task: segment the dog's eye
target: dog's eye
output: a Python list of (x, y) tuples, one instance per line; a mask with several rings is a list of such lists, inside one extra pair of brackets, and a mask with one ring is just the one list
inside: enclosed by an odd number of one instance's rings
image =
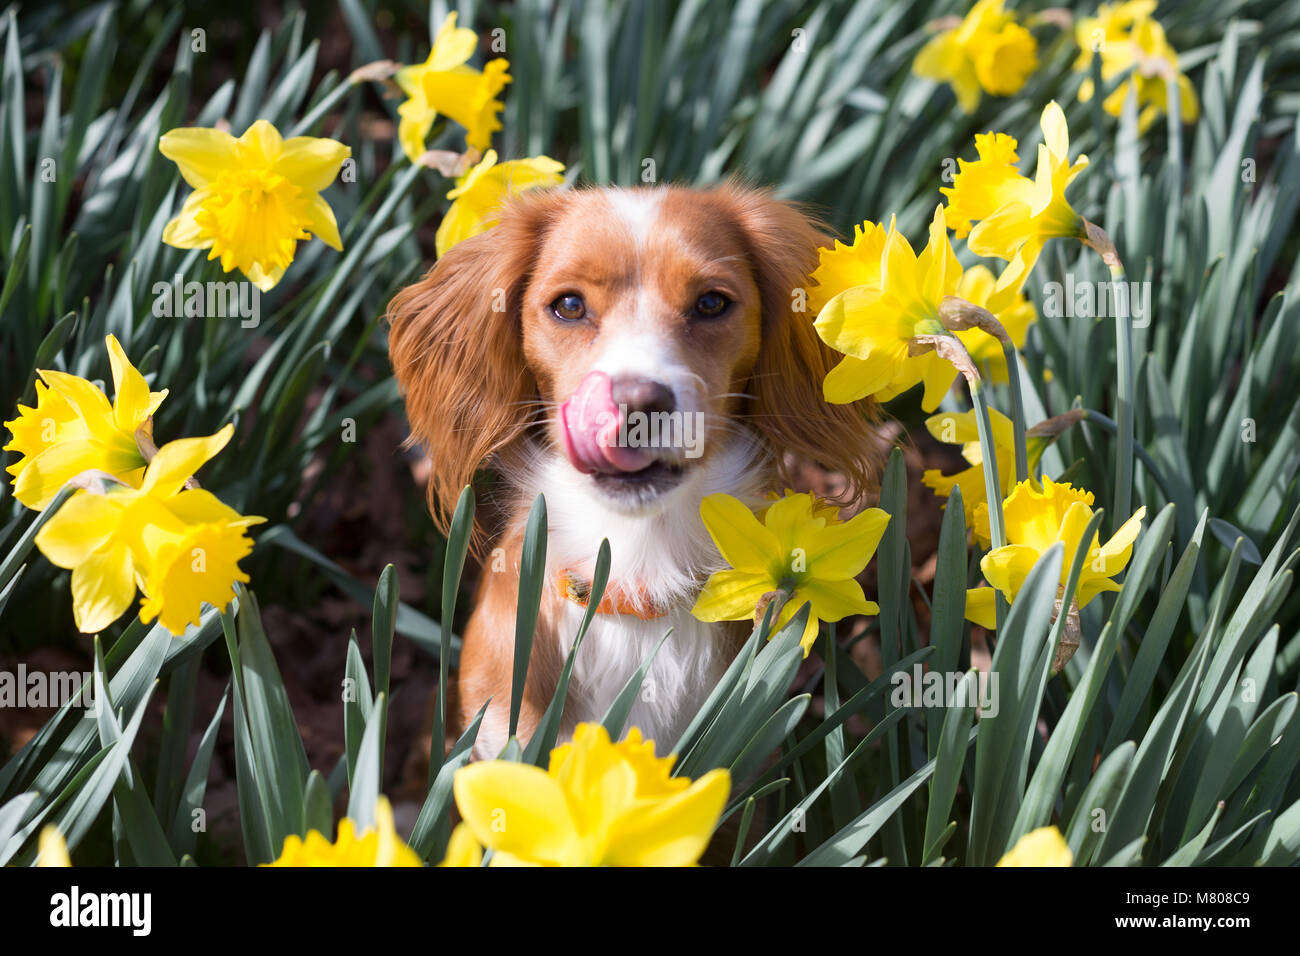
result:
[(694, 307), (695, 316), (706, 318), (717, 318), (727, 311), (732, 302), (729, 298), (720, 292), (712, 291), (705, 293), (698, 298)]
[(571, 293), (567, 293), (556, 298), (550, 305), (550, 309), (556, 317), (564, 321), (574, 322), (583, 319), (587, 313), (584, 301), (581, 296)]

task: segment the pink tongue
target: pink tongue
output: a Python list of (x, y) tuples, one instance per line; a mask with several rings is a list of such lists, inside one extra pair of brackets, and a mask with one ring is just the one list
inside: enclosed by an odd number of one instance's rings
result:
[(577, 470), (585, 474), (596, 473), (613, 474), (639, 471), (653, 463), (655, 458), (645, 450), (618, 446), (619, 410), (612, 397), (612, 384), (608, 375), (600, 371), (592, 371), (586, 375), (576, 391), (560, 408), (566, 455)]

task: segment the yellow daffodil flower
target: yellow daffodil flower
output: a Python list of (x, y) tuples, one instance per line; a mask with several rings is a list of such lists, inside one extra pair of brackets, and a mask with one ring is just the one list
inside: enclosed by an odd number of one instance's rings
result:
[(224, 272), (238, 269), (264, 293), (277, 284), (294, 257), (297, 242), (316, 236), (336, 251), (343, 248), (334, 214), (320, 193), (329, 186), (352, 151), (336, 140), (303, 136), (285, 140), (270, 122), (258, 119), (238, 140), (225, 131), (205, 128), (179, 128), (162, 135), (159, 150), (177, 164), (185, 181), (194, 188), (178, 215), (166, 225), (162, 241), (181, 249), (209, 249), (208, 260), (219, 259)]
[(339, 822), (337, 840), (332, 843), (319, 831), (310, 830), (304, 840), (294, 833), (286, 837), (280, 856), (266, 867), (422, 867), (417, 854), (396, 834), (392, 810), (388, 799), (381, 795), (376, 802), (374, 813), (377, 826), (357, 833), (355, 823), (346, 817)]
[[(982, 547), (988, 548), (990, 543), (986, 507), (982, 526), (977, 519), (980, 506), (987, 502), (975, 410), (959, 413), (941, 413), (929, 417), (925, 423), (927, 429), (939, 442), (962, 445), (962, 455), (972, 466), (949, 476), (936, 469), (927, 469), (922, 476), (922, 483), (941, 497), (950, 497), (953, 487), (960, 487), (966, 523), (974, 532)], [(1009, 418), (997, 410), (989, 408), (992, 437), (996, 455), (999, 482), (1003, 496), (1008, 495), (1015, 484), (1014, 443), (1013, 424)], [(1030, 436), (1027, 440), (1028, 464), (1032, 472), (1050, 442)]]
[(974, 224), (1011, 202), (1021, 200), (1028, 195), (1027, 180), (1018, 171), (1017, 139), (1003, 133), (990, 132), (974, 135), (977, 160), (957, 159), (958, 170), (950, 187), (941, 187), (940, 192), (948, 201), (945, 210), (946, 223), (957, 238), (966, 238)]
[(1013, 847), (994, 865), (998, 867), (1071, 867), (1073, 862), (1072, 854), (1067, 843), (1057, 828), (1052, 825), (1034, 830), (1022, 836)]
[(38, 840), (38, 849), (35, 865), (39, 867), (68, 868), (72, 866), (65, 839), (62, 833), (53, 824), (48, 824), (42, 828)]
[(1003, 0), (979, 0), (957, 26), (940, 31), (921, 48), (911, 68), (916, 75), (951, 85), (962, 109), (969, 114), (979, 103), (982, 91), (999, 96), (1008, 96), (1018, 92), (1038, 65), (1037, 44), (1033, 35), (1015, 21), (1014, 14), (1004, 9)]
[(452, 782), (456, 803), (468, 831), (448, 853), (460, 862), (473, 858), (468, 839), (493, 850), (492, 865), (611, 866), (687, 866), (698, 862), (714, 831), (730, 791), (730, 773), (718, 768), (693, 781), (670, 775), (675, 756), (656, 758), (653, 741), (643, 741), (639, 729), (632, 728), (626, 740), (613, 744), (603, 726), (586, 722), (577, 726), (571, 743), (552, 749), (548, 769), (502, 760), (473, 763), (457, 771)]
[(446, 197), (453, 201), (443, 218), (435, 237), (436, 252), (440, 257), (459, 242), (486, 231), (496, 225), (500, 208), (509, 197), (540, 187), (562, 185), (564, 165), (545, 156), (498, 163), (496, 150), (488, 150), (480, 162), (462, 176)]
[(812, 494), (790, 494), (765, 508), (762, 523), (740, 500), (720, 492), (703, 498), (700, 510), (703, 522), (730, 568), (712, 573), (691, 612), (698, 619), (710, 622), (753, 618), (759, 601), (769, 592), (788, 587), (792, 594), (775, 621), (773, 633), (791, 619), (804, 603), (812, 605), (801, 641), (806, 657), (816, 638), (820, 621), (837, 621), (851, 614), (878, 614), (878, 604), (867, 600), (856, 578), (873, 556), (890, 516), (878, 507), (866, 510), (845, 523), (826, 514)]
[(1070, 163), (1068, 128), (1062, 110), (1054, 100), (1044, 109), (1039, 122), (1046, 141), (1039, 145), (1037, 170), (1033, 181), (1016, 171), (1016, 140), (999, 133), (977, 138), (978, 161), (961, 163), (952, 187), (939, 190), (948, 197), (947, 224), (960, 236), (969, 231), (968, 246), (976, 255), (1001, 258), (1012, 263), (997, 281), (996, 292), (1001, 293), (1006, 286), (1021, 287), (1048, 238), (1084, 238), (1083, 220), (1064, 197), (1067, 187), (1089, 162), (1083, 154)]
[(440, 28), (425, 63), (403, 67), (394, 78), (408, 98), (399, 105), (399, 140), (406, 156), (415, 163), (425, 151), (425, 141), (438, 115), (445, 115), (465, 128), (468, 148), (483, 151), (490, 145), (492, 133), (502, 128), (497, 115), (504, 107), (496, 98), (512, 79), (507, 73), (508, 61), (501, 58), (490, 60), (481, 71), (465, 65), (478, 47), (478, 36), (473, 30), (456, 27), (458, 13), (450, 12)]
[(139, 616), (146, 623), (156, 618), (173, 634), (180, 634), (188, 624), (199, 624), (202, 603), (223, 607), (234, 597), (233, 584), (249, 580), (236, 563), (250, 552), (252, 543), (243, 531), (264, 518), (241, 516), (205, 489), (181, 489), (198, 468), (221, 450), (234, 432), (229, 424), (213, 436), (177, 440), (162, 446), (146, 469), (139, 488), (110, 484), (101, 495), (84, 489), (74, 494), (38, 532), (34, 543), (54, 565), (72, 570), (73, 610), (78, 629), (89, 634), (101, 631), (125, 612), (134, 597), (138, 580), (144, 594)]
[(102, 389), (83, 378), (56, 370), (38, 370), (35, 407), (18, 406), (19, 417), (3, 424), (13, 435), (5, 450), (17, 452), (21, 457), (7, 469), (14, 480), (14, 496), (27, 507), (38, 510), (45, 508), (67, 481), (88, 470), (103, 471), (129, 485), (139, 485), (146, 462), (135, 437), (138, 429), (151, 436), (151, 417), (169, 392), (151, 392), (142, 375), (130, 363), (114, 335), (106, 338), (116, 397), (111, 405)]
[[(1034, 564), (1057, 541), (1065, 544), (1059, 583), (1064, 584), (1085, 530), (1092, 517), (1093, 494), (1043, 476), (1040, 490), (1032, 479), (1016, 485), (1002, 507), (1007, 544), (984, 555), (980, 567), (991, 588), (974, 589), (967, 594), (967, 617), (983, 626), (992, 627), (995, 588), (1013, 602)], [(1143, 506), (1103, 545), (1095, 532), (1087, 548), (1074, 599), (1080, 610), (1103, 591), (1119, 591), (1121, 586), (1112, 579), (1125, 568), (1131, 556), (1133, 544), (1141, 530), (1146, 510)], [(976, 512), (977, 534), (989, 540), (987, 508), (982, 502)]]
[[(1169, 45), (1163, 26), (1152, 17), (1157, 5), (1153, 0), (1138, 0), (1134, 2), (1101, 5), (1096, 17), (1081, 18), (1076, 25), (1076, 38), (1081, 50), (1074, 68), (1090, 74), (1093, 56), (1100, 56), (1102, 80), (1109, 82), (1131, 69), (1132, 75), (1116, 87), (1103, 103), (1103, 109), (1112, 116), (1120, 116), (1130, 89), (1135, 88), (1139, 110), (1139, 132), (1145, 132), (1156, 118), (1168, 112), (1168, 79), (1174, 79), (1178, 93), (1180, 116), (1183, 122), (1193, 122), (1199, 117), (1199, 99), (1188, 77), (1178, 70), (1178, 53)], [(1094, 94), (1094, 84), (1090, 75), (1079, 88), (1079, 101), (1088, 103)]]
[[(838, 245), (821, 253), (809, 301), (820, 308), (814, 326), (823, 341), (846, 356), (825, 378), (823, 389), (826, 401), (842, 405), (869, 396), (885, 402), (918, 384), (924, 384), (923, 408), (934, 410), (959, 374), (953, 365), (932, 351), (912, 356), (908, 345), (913, 336), (945, 333), (938, 309), (945, 296), (958, 295), (961, 288), (984, 297), (983, 307), (996, 314), (1013, 309), (1019, 322), (1024, 302), (1019, 284), (986, 290), (980, 287), (981, 275), (963, 283), (963, 271), (954, 254), (946, 232), (943, 207), (938, 207), (931, 222), (927, 245), (918, 256), (892, 220), (888, 229), (870, 222), (856, 230), (853, 246)], [(963, 341), (978, 342), (986, 334), (974, 329), (963, 334)]]

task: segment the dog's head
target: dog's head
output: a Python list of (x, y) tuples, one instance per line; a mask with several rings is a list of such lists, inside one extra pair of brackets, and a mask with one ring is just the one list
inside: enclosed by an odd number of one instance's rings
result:
[(429, 448), (433, 466), (429, 497), (441, 520), (475, 470), (495, 456), (507, 468), (534, 443), (567, 460), (574, 477), (619, 510), (645, 510), (734, 440), (758, 441), (779, 465), (788, 452), (845, 473), (852, 493), (872, 481), (874, 465), (868, 405), (831, 406), (822, 399), (822, 381), (836, 358), (817, 337), (805, 305), (808, 278), (825, 238), (801, 211), (760, 191), (729, 185), (699, 191), (679, 187), (528, 192), (507, 204), (495, 228), (453, 247), (421, 281), (401, 291), (390, 304), (390, 352), (415, 438)]

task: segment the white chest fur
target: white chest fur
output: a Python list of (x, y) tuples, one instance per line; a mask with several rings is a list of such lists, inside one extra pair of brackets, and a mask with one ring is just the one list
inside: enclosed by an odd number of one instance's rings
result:
[[(724, 626), (701, 623), (689, 613), (700, 588), (711, 572), (726, 565), (699, 517), (699, 503), (707, 494), (722, 491), (756, 503), (762, 482), (753, 444), (737, 439), (693, 467), (680, 485), (660, 497), (654, 508), (634, 514), (621, 511), (562, 459), (550, 458), (539, 465), (530, 490), (544, 494), (548, 510), (548, 573), (554, 583), (562, 571), (576, 572), (590, 579), (602, 539), (609, 539), (611, 554), (610, 580), (625, 590), (645, 594), (654, 605), (671, 609), (665, 616), (645, 621), (631, 615), (596, 614), (576, 658), (566, 706), (565, 735), (579, 721), (600, 720), (629, 679), (672, 629), (653, 662), (629, 715), (628, 726), (637, 726), (662, 755), (670, 750), (730, 663)], [(567, 604), (560, 633), (562, 653), (568, 654), (584, 614), (581, 605)]]

